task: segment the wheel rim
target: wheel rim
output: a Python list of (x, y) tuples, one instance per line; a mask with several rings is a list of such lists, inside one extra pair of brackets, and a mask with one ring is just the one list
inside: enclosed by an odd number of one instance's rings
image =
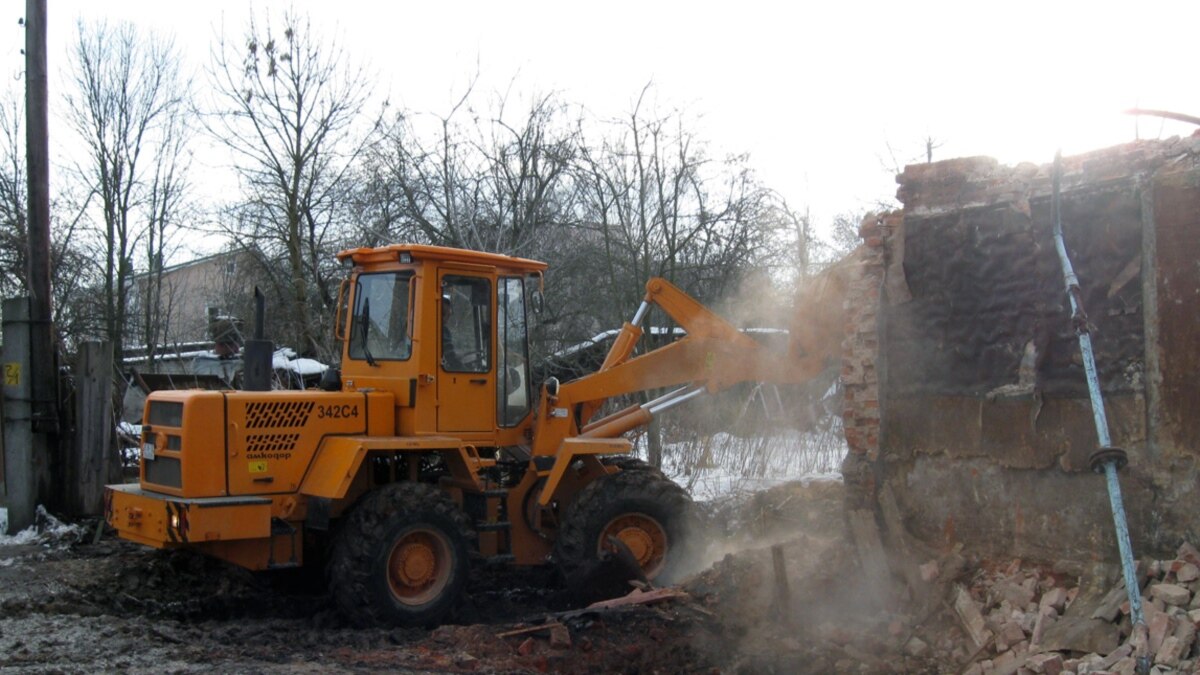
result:
[(393, 596), (400, 602), (407, 605), (423, 605), (436, 598), (445, 587), (451, 577), (452, 557), (450, 544), (444, 535), (431, 529), (415, 529), (407, 532), (395, 542), (388, 556), (387, 581)]
[(664, 565), (668, 548), (668, 539), (665, 529), (658, 521), (649, 515), (639, 513), (621, 514), (613, 519), (602, 529), (599, 539), (597, 552), (607, 551), (615, 552), (616, 548), (609, 541), (610, 537), (617, 539), (628, 548), (648, 579), (652, 579), (660, 572)]

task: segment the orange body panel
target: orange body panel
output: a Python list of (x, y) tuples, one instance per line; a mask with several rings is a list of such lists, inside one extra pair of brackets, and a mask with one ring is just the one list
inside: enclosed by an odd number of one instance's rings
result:
[(272, 538), (203, 542), (195, 544), (196, 550), (250, 570), (260, 571), (280, 567), (296, 567), (303, 563), (302, 529), (298, 528), (294, 535), (278, 536)]
[(330, 436), (366, 433), (369, 408), (366, 394), (355, 392), (274, 391), (270, 392), (233, 392), (226, 394), (228, 452), (228, 486), (230, 495), (289, 493), (297, 491), (323, 439)]
[[(223, 422), (224, 416), (224, 397), (221, 392), (193, 390), (189, 391), (159, 391), (153, 393), (147, 403), (143, 419), (142, 440), (143, 444), (140, 471), (141, 484), (155, 491), (177, 496), (222, 496), (227, 494), (225, 464), (222, 456), (225, 444)], [(201, 458), (205, 461), (188, 461), (190, 457)]]
[(208, 541), (255, 539), (269, 536), (272, 506), (271, 499), (249, 497), (245, 498), (227, 497), (195, 499), (175, 498), (143, 490), (135, 485), (109, 486), (106, 495), (106, 519), (126, 537), (159, 548)]
[(564, 499), (569, 497), (569, 490), (564, 490), (562, 484), (569, 468), (577, 458), (588, 456), (623, 454), (628, 453), (631, 448), (629, 440), (616, 438), (602, 439), (576, 438), (566, 438), (560, 446), (560, 461), (556, 461), (547, 478), (547, 487), (539, 497), (539, 503), (543, 506), (547, 506), (555, 499)]

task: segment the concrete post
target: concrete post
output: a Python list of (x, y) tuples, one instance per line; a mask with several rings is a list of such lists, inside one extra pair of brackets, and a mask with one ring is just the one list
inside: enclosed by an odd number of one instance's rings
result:
[(3, 397), (5, 476), (8, 510), (8, 530), (15, 533), (34, 524), (37, 501), (37, 477), (33, 444), (30, 374), (30, 301), (28, 297), (4, 299), (2, 311), (3, 347)]

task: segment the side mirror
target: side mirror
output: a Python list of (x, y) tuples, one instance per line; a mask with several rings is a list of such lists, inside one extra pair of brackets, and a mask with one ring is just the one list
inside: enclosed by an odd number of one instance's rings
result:
[(334, 335), (336, 341), (344, 341), (346, 338), (345, 329), (347, 324), (346, 315), (349, 309), (348, 304), (349, 296), (347, 292), (349, 282), (349, 278), (342, 281), (339, 287), (338, 298), (335, 313)]
[(544, 308), (544, 294), (540, 289), (534, 291), (531, 295), (531, 308), (535, 314), (541, 314)]

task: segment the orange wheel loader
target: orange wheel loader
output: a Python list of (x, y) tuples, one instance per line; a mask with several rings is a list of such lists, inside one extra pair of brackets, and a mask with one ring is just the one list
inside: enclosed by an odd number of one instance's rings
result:
[[(434, 625), (459, 602), (471, 564), (558, 565), (568, 585), (586, 584), (587, 571), (607, 555), (632, 556), (647, 579), (668, 581), (688, 564), (697, 523), (689, 495), (657, 471), (625, 462), (632, 445), (621, 435), (686, 400), (745, 381), (800, 382), (824, 369), (824, 355), (815, 350), (774, 354), (663, 279), (651, 279), (636, 317), (624, 325), (599, 371), (564, 384), (551, 378), (536, 389), (530, 383), (527, 312), (539, 300), (544, 262), (421, 244), (345, 250), (336, 256), (349, 269), (339, 294), (335, 331), (341, 346), (341, 370), (328, 372), (319, 389), (300, 391), (161, 391), (150, 394), (143, 415), (139, 483), (107, 486), (106, 519), (122, 538), (158, 548), (191, 548), (255, 571), (325, 563), (332, 595), (346, 616), (359, 624)], [(655, 305), (686, 330), (686, 337), (635, 357), (643, 317)], [(610, 397), (651, 389), (670, 390), (660, 398), (594, 419)]]

